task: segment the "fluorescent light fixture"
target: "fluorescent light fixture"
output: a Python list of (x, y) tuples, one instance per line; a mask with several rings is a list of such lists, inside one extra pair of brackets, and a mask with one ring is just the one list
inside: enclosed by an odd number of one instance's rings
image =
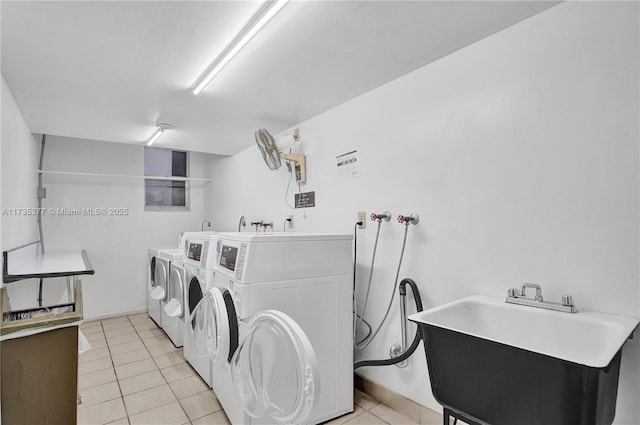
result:
[(147, 146), (150, 146), (162, 135), (165, 130), (165, 128), (158, 127), (147, 143)]
[(192, 87), (192, 91), (194, 95), (198, 95), (209, 83), (249, 42), (288, 2), (289, 0), (266, 1), (263, 5), (227, 47), (223, 51), (207, 68), (194, 83)]

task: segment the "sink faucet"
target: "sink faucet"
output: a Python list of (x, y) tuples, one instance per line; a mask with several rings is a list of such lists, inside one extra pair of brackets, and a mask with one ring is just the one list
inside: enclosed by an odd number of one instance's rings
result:
[[(558, 311), (573, 313), (577, 313), (578, 311), (571, 296), (567, 295), (563, 296), (560, 303), (544, 301), (543, 299), (541, 286), (539, 284), (531, 283), (524, 283), (519, 290), (516, 288), (510, 288), (507, 293), (506, 303), (510, 303)], [(530, 298), (526, 296), (526, 288), (531, 288), (536, 290), (535, 298)]]
[(245, 217), (242, 215), (239, 220), (238, 228), (238, 232), (241, 232), (241, 228), (244, 227), (246, 227), (246, 224)]
[(534, 288), (536, 291), (535, 300), (541, 302), (543, 301), (542, 290), (540, 285), (535, 283), (524, 283), (521, 288), (520, 292), (520, 296), (526, 296), (526, 288)]
[(204, 227), (205, 223), (207, 224), (208, 228), (211, 228), (211, 222), (209, 220), (205, 219), (205, 221), (204, 219), (201, 225), (201, 231), (204, 231)]

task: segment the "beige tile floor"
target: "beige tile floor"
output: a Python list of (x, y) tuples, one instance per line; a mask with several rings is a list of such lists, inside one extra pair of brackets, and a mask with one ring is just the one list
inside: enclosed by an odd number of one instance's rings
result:
[[(83, 401), (78, 407), (78, 424), (173, 425), (191, 424), (195, 425), (216, 424), (230, 424), (215, 395), (184, 359), (182, 350), (175, 347), (164, 333), (145, 313), (96, 321), (86, 322), (79, 326), (93, 348), (79, 356), (79, 392)], [(356, 390), (354, 412), (332, 420), (327, 424), (391, 424), (395, 425), (416, 424), (412, 420), (363, 393)]]

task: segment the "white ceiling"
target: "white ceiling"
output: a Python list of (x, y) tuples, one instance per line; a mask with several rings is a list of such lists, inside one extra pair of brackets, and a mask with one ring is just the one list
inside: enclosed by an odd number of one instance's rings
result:
[(167, 122), (176, 128), (165, 133), (156, 145), (226, 155), (234, 154), (254, 143), (253, 132), (263, 126), (274, 134), (553, 6), (557, 2), (525, 1), (293, 1), (196, 97), (188, 89), (201, 72), (235, 35), (260, 6), (261, 2), (229, 1), (55, 1), (33, 2), (4, 0), (0, 3), (1, 25), (1, 72), (32, 132), (80, 138), (143, 144), (154, 131), (154, 122)]

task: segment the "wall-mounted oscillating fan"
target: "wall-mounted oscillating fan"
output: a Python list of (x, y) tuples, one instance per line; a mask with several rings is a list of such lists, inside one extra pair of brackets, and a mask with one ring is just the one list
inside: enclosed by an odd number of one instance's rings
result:
[[(301, 154), (292, 154), (282, 152), (282, 148), (278, 147), (277, 143), (271, 134), (265, 129), (258, 129), (255, 133), (256, 142), (266, 164), (272, 170), (276, 170), (280, 168), (282, 164), (281, 158), (282, 159), (293, 162), (295, 167), (296, 182), (301, 183), (306, 183), (306, 163), (305, 156)], [(297, 130), (293, 141), (297, 141), (298, 137)]]

